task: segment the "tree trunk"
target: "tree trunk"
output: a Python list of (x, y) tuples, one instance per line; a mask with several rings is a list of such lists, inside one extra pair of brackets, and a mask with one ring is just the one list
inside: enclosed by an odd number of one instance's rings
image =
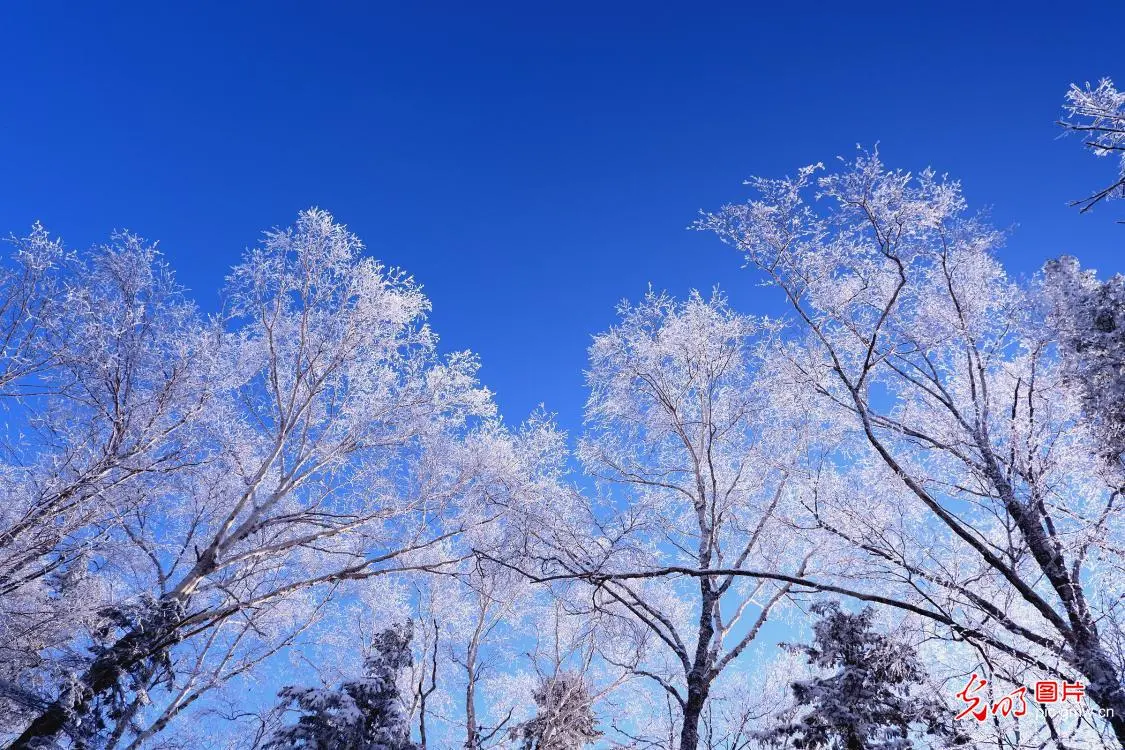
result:
[(1058, 544), (1048, 536), (1044, 526), (1051, 522), (1041, 504), (1022, 505), (994, 461), (989, 466), (992, 481), (998, 489), (1008, 511), (1022, 534), (1030, 552), (1063, 605), (1071, 634), (1061, 633), (1072, 648), (1072, 662), (1087, 680), (1086, 692), (1090, 699), (1109, 714), (1106, 718), (1112, 728), (1120, 746), (1125, 749), (1125, 687), (1122, 683), (1122, 676), (1108, 655), (1098, 630), (1097, 623), (1087, 603), (1082, 583), (1068, 565)]
[(465, 746), (466, 750), (477, 750), (479, 743), (478, 727), (475, 706), (475, 695), (476, 677), (475, 670), (469, 668), (465, 697), (466, 727), (466, 741)]
[[(1076, 566), (1068, 565), (1061, 548), (1052, 536), (1050, 519), (1041, 502), (1024, 502), (1018, 496), (992, 449), (985, 432), (977, 431), (977, 445), (985, 462), (985, 472), (1043, 575), (1063, 605), (1065, 618), (1055, 612), (1052, 605), (1032, 600), (1032, 595), (1021, 592), (1030, 603), (1038, 608), (1071, 648), (1072, 656), (1069, 660), (1087, 681), (1086, 694), (1108, 715), (1104, 718), (1113, 730), (1120, 747), (1125, 750), (1125, 687), (1122, 683), (1122, 676), (1108, 654), (1098, 632), (1096, 620), (1090, 611)], [(903, 469), (875, 434), (867, 407), (854, 389), (852, 395), (869, 443), (879, 454), (886, 465), (902, 477), (910, 489), (933, 510), (937, 504)], [(995, 569), (1002, 571), (997, 562), (985, 560)]]
[(679, 750), (697, 750), (699, 743), (699, 725), (703, 709), (707, 699), (710, 685), (693, 669), (693, 674), (688, 677), (687, 696), (683, 710), (683, 720), (680, 739)]
[(439, 625), (437, 619), (433, 619), (433, 626), (434, 639), (431, 658), (430, 687), (426, 689), (425, 682), (425, 674), (420, 678), (418, 687), (419, 705), (419, 720), (420, 750), (427, 750), (427, 736), (426, 719), (427, 703), (429, 695), (436, 690), (436, 683), (438, 664)]
[(162, 602), (157, 606), (155, 612), (98, 655), (82, 677), (67, 687), (58, 698), (40, 713), (23, 732), (8, 746), (8, 750), (33, 750), (53, 746), (52, 739), (65, 729), (70, 719), (88, 713), (94, 700), (99, 696), (111, 691), (121, 678), (129, 673), (145, 660), (153, 657), (172, 646), (176, 640), (176, 627), (183, 611), (180, 603), (174, 599)]
[[(679, 750), (697, 750), (699, 742), (699, 723), (713, 677), (711, 673), (713, 655), (712, 642), (715, 636), (714, 613), (719, 598), (714, 590), (710, 576), (700, 576), (699, 581), (701, 603), (695, 652), (691, 668), (686, 675), (687, 693), (683, 708), (683, 718)], [(699, 557), (701, 568), (710, 567), (711, 550), (707, 540), (709, 534), (708, 527), (701, 522), (700, 528), (706, 532), (700, 544)]]

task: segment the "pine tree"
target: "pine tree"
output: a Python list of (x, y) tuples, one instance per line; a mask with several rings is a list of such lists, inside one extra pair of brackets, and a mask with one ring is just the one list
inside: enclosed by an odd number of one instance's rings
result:
[(272, 750), (414, 750), (416, 746), (410, 739), (409, 727), (403, 714), (396, 679), (411, 663), (410, 642), (413, 629), (408, 625), (389, 628), (376, 637), (374, 654), (366, 660), (364, 678), (343, 683), (339, 689), (286, 687), (279, 693), (284, 706), (295, 705), (300, 714), (297, 722), (276, 732), (265, 746)]
[(519, 740), (522, 750), (582, 750), (603, 734), (596, 728), (596, 719), (592, 706), (593, 701), (589, 688), (581, 674), (570, 672), (561, 672), (553, 676), (544, 678), (533, 695), (537, 708), (536, 716), (512, 731), (513, 739)]
[(832, 750), (908, 750), (914, 747), (911, 737), (919, 733), (930, 735), (933, 740), (960, 742), (949, 729), (948, 712), (938, 701), (916, 690), (925, 680), (925, 672), (911, 646), (872, 630), (874, 612), (869, 607), (855, 615), (841, 610), (836, 602), (814, 604), (813, 611), (821, 617), (814, 627), (814, 638), (812, 644), (786, 645), (787, 649), (804, 654), (812, 666), (835, 670), (835, 674), (792, 683), (792, 689), (796, 704), (802, 711), (799, 719), (782, 724), (762, 734), (761, 739), (769, 745)]

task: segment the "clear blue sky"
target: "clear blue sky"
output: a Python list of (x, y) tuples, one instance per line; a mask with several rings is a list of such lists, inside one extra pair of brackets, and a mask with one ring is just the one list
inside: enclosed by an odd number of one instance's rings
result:
[(734, 253), (709, 236), (684, 230), (699, 210), (744, 197), (741, 180), (752, 174), (777, 175), (878, 142), (888, 164), (914, 169), (929, 165), (962, 178), (973, 205), (991, 206), (998, 225), (1017, 225), (1004, 256), (1011, 270), (1029, 273), (1054, 254), (1073, 252), (1104, 271), (1125, 271), (1123, 203), (1080, 216), (1064, 204), (1109, 181), (1113, 165), (1083, 153), (1075, 139), (1058, 140), (1055, 122), (1068, 82), (1110, 76), (1125, 84), (1125, 4), (1116, 0), (1092, 5), (1017, 3), (733, 3), (716, 5), (656, 3), (226, 4), (10, 3), (0, 16), (0, 232), (22, 232), (37, 218), (74, 245), (88, 245), (123, 227), (155, 239), (205, 307), (213, 307), (226, 269), (264, 228), (290, 223), (299, 209), (319, 204), (351, 226), (378, 257), (415, 273), (435, 302), (434, 323), (447, 348), (474, 348), (508, 418), (517, 421), (542, 400), (573, 429), (585, 394), (580, 381), (589, 335), (611, 323), (616, 300), (641, 296), (648, 283), (679, 293), (720, 283), (745, 310), (778, 311), (773, 294), (755, 287)]

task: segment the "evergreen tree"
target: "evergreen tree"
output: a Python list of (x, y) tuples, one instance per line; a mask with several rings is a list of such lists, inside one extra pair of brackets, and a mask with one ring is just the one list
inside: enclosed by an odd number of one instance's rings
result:
[(273, 750), (415, 750), (416, 746), (409, 738), (410, 730), (402, 711), (396, 678), (411, 664), (410, 642), (413, 629), (408, 625), (389, 628), (376, 637), (374, 654), (365, 662), (365, 678), (343, 683), (339, 689), (286, 687), (280, 693), (284, 706), (295, 705), (300, 714), (297, 722), (276, 732), (265, 746)]
[(1049, 306), (1049, 319), (1058, 335), (1067, 375), (1082, 396), (1086, 415), (1103, 447), (1103, 456), (1112, 463), (1121, 462), (1125, 455), (1125, 276), (1118, 274), (1105, 281), (1099, 280), (1094, 270), (1082, 269), (1076, 258), (1065, 256), (1046, 264), (1044, 271), (1046, 296)]
[(855, 615), (841, 610), (836, 602), (814, 604), (812, 610), (821, 617), (815, 625), (813, 643), (806, 645), (786, 645), (790, 650), (804, 654), (812, 666), (835, 670), (835, 674), (792, 683), (793, 696), (803, 715), (762, 734), (762, 740), (771, 745), (830, 750), (908, 750), (915, 747), (910, 737), (922, 732), (937, 740), (948, 740), (961, 744), (949, 729), (948, 711), (936, 700), (915, 689), (925, 681), (925, 672), (911, 646), (872, 630), (873, 612), (869, 607)]
[(592, 706), (593, 701), (589, 688), (581, 674), (570, 672), (562, 672), (553, 676), (544, 678), (533, 695), (537, 708), (536, 716), (512, 731), (513, 739), (519, 740), (522, 750), (582, 750), (603, 734), (596, 728), (596, 719)]

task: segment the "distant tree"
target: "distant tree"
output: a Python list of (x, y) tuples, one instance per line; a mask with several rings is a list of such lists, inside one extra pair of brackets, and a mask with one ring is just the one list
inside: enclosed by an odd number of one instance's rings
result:
[[(543, 521), (533, 533), (551, 549), (543, 554), (544, 570), (592, 585), (592, 607), (621, 628), (622, 644), (616, 653), (602, 653), (610, 663), (656, 684), (668, 697), (675, 727), (659, 728), (660, 740), (651, 735), (653, 721), (640, 728), (644, 743), (666, 742), (677, 733), (679, 750), (698, 750), (701, 719), (713, 685), (725, 669), (742, 655), (785, 601), (791, 586), (784, 578), (808, 574), (813, 550), (783, 521), (794, 497), (789, 482), (804, 439), (788, 413), (773, 408), (757, 368), (776, 333), (775, 324), (736, 313), (718, 291), (707, 299), (696, 291), (684, 302), (651, 291), (640, 303), (620, 305), (620, 324), (595, 337), (589, 351), (587, 424), (577, 453), (588, 473), (621, 495), (587, 503), (593, 533), (585, 539), (564, 522)], [(753, 581), (739, 574), (750, 566), (785, 572), (779, 579)], [(699, 571), (696, 578), (681, 577), (681, 571)]]
[[(508, 568), (488, 562), (470, 564), (456, 575), (460, 584), (458, 597), (447, 602), (450, 658), (461, 674), (464, 686), (463, 698), (465, 739), (462, 746), (468, 750), (477, 750), (505, 732), (514, 713), (510, 702), (497, 695), (480, 695), (486, 673), (502, 670), (513, 656), (504, 650), (504, 642), (512, 636), (512, 631), (521, 621), (520, 608), (526, 606), (531, 596), (526, 580)], [(481, 713), (481, 698), (486, 698), (489, 712)], [(487, 724), (490, 713), (494, 720)]]
[(1106, 281), (1100, 281), (1093, 270), (1083, 270), (1074, 257), (1064, 257), (1047, 263), (1044, 272), (1050, 319), (1057, 330), (1068, 374), (1082, 395), (1086, 415), (1104, 447), (1105, 457), (1116, 464), (1125, 456), (1125, 278), (1119, 274)]
[(1111, 184), (1082, 199), (1072, 202), (1084, 213), (1103, 200), (1125, 197), (1125, 92), (1118, 91), (1110, 78), (1104, 78), (1096, 86), (1086, 83), (1082, 88), (1074, 83), (1066, 94), (1065, 117), (1059, 122), (1067, 131), (1078, 133), (1084, 138), (1084, 145), (1097, 156), (1118, 156), (1118, 171), (1116, 180)]
[(786, 645), (789, 649), (804, 654), (812, 666), (837, 670), (829, 676), (794, 682), (792, 688), (795, 701), (803, 710), (800, 718), (780, 725), (764, 733), (761, 739), (770, 744), (836, 750), (903, 750), (914, 747), (911, 734), (920, 731), (933, 736), (949, 736), (944, 707), (934, 699), (915, 691), (925, 680), (925, 672), (914, 651), (909, 645), (875, 631), (872, 626), (873, 610), (869, 607), (856, 614), (841, 611), (836, 602), (822, 602), (811, 607), (821, 618), (815, 625), (813, 643), (806, 645)]
[(562, 672), (543, 679), (533, 696), (538, 710), (535, 717), (517, 727), (512, 733), (513, 739), (519, 740), (522, 750), (580, 750), (595, 741), (602, 734), (597, 728), (596, 717), (592, 707), (593, 697), (586, 681), (581, 674), (573, 672)]
[(413, 750), (417, 747), (409, 738), (409, 724), (403, 712), (397, 684), (398, 677), (412, 662), (410, 647), (412, 629), (408, 621), (408, 625), (388, 628), (377, 636), (374, 653), (365, 664), (366, 675), (361, 679), (345, 682), (337, 689), (286, 687), (279, 693), (284, 705), (296, 705), (300, 715), (296, 723), (278, 730), (264, 747), (275, 750)]
[(420, 750), (426, 750), (428, 741), (427, 734), (427, 703), (438, 687), (438, 653), (440, 638), (440, 630), (438, 618), (431, 618), (432, 630), (427, 626), (431, 623), (423, 622), (424, 629), (422, 645), (423, 655), (416, 679), (411, 681), (413, 691), (412, 708), (417, 708), (418, 716)]

